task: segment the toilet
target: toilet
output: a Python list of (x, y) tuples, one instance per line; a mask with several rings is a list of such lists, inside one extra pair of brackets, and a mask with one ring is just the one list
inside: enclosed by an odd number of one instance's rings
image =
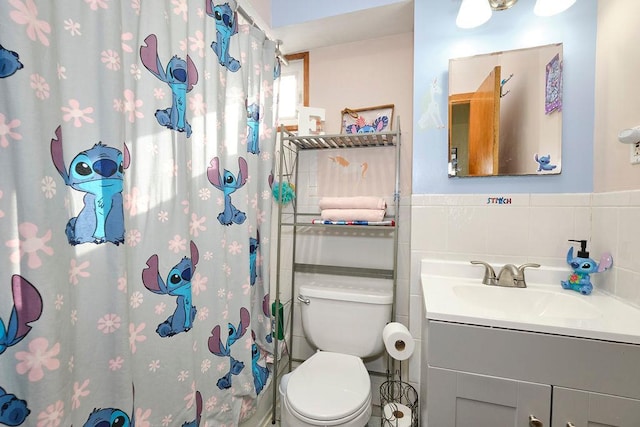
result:
[(362, 359), (379, 355), (384, 349), (382, 334), (384, 326), (390, 321), (393, 295), (391, 290), (363, 286), (308, 283), (299, 287), (300, 312), (303, 330), (306, 338), (318, 351), (282, 379), (280, 385), (281, 407), (281, 427), (337, 426), (342, 427), (364, 427), (370, 419), (372, 398), (370, 377)]

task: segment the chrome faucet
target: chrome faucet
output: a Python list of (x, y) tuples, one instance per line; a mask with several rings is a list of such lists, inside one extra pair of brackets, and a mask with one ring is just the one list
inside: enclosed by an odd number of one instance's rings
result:
[(531, 263), (527, 263), (517, 267), (512, 264), (508, 264), (504, 265), (498, 275), (497, 281), (499, 286), (512, 287), (523, 288), (527, 287), (524, 274), (524, 269), (530, 267), (535, 268), (539, 268), (541, 264)]
[(525, 281), (524, 270), (529, 267), (536, 268), (540, 267), (540, 264), (532, 263), (527, 263), (517, 267), (512, 264), (508, 264), (504, 265), (497, 276), (492, 266), (484, 261), (471, 261), (471, 264), (478, 265), (483, 265), (485, 268), (485, 272), (482, 281), (483, 284), (507, 287), (525, 288), (527, 286)]

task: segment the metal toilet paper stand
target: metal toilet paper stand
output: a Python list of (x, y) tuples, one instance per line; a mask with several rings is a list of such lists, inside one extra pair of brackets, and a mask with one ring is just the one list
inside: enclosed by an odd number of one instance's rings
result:
[[(408, 329), (400, 323), (392, 322), (385, 326), (383, 333), (383, 340), (388, 353), (387, 364), (386, 381), (380, 385), (381, 427), (419, 427), (418, 395), (414, 387), (407, 383), (402, 381), (402, 362), (407, 360), (413, 352), (415, 343)], [(397, 363), (398, 370), (393, 369)]]

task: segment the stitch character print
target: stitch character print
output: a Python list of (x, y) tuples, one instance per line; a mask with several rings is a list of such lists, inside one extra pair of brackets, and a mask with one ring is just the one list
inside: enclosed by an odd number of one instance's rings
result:
[(132, 427), (133, 424), (128, 415), (120, 409), (114, 408), (104, 408), (102, 409), (95, 409), (89, 416), (89, 417), (82, 427)]
[(387, 116), (382, 116), (378, 117), (371, 123), (367, 123), (365, 119), (361, 115), (356, 119), (356, 123), (349, 125), (345, 129), (347, 133), (354, 134), (358, 134), (380, 132), (388, 126), (389, 120)]
[(534, 159), (538, 164), (537, 172), (548, 171), (552, 171), (558, 166), (554, 164), (551, 164), (551, 155), (549, 154), (545, 156), (544, 155), (538, 156), (538, 153), (535, 153), (534, 158)]
[[(135, 420), (133, 417), (134, 411), (132, 407), (132, 416), (131, 418), (122, 410), (115, 408), (108, 408), (98, 409), (96, 408), (89, 416), (83, 427), (135, 427)], [(182, 423), (182, 427), (199, 427), (200, 425), (203, 403), (201, 392), (197, 390), (195, 395), (196, 411), (196, 417), (194, 421)]]
[(170, 87), (172, 95), (172, 104), (170, 108), (156, 110), (155, 117), (160, 125), (179, 132), (185, 132), (188, 139), (191, 135), (192, 131), (191, 126), (186, 119), (186, 111), (187, 105), (186, 98), (186, 94), (192, 90), (194, 85), (198, 83), (198, 71), (188, 54), (185, 61), (177, 56), (173, 56), (167, 64), (166, 69), (163, 69), (157, 50), (157, 39), (156, 35), (152, 34), (146, 37), (144, 41), (146, 46), (140, 46), (140, 57), (143, 64), (153, 75)]
[(220, 171), (219, 158), (216, 157), (211, 160), (210, 165), (207, 170), (208, 181), (217, 189), (223, 192), (224, 196), (224, 210), (217, 216), (218, 220), (222, 225), (241, 224), (246, 220), (246, 214), (235, 207), (232, 203), (231, 194), (245, 185), (248, 175), (248, 165), (246, 161), (243, 157), (238, 157), (239, 171), (237, 176), (225, 169), (222, 174)]
[(0, 44), (0, 78), (6, 78), (12, 76), (16, 71), (20, 70), (25, 66), (19, 61), (19, 57), (18, 53), (9, 50), (5, 48)]
[(185, 257), (171, 269), (165, 282), (159, 274), (158, 265), (158, 257), (155, 253), (147, 261), (147, 266), (142, 273), (142, 280), (145, 287), (152, 292), (159, 294), (164, 294), (177, 297), (176, 302), (176, 308), (173, 314), (157, 327), (156, 331), (160, 337), (170, 337), (182, 332), (188, 332), (193, 326), (197, 309), (192, 303), (192, 290), (191, 281), (194, 275), (196, 265), (199, 259), (199, 254), (198, 249), (195, 243), (191, 242), (190, 246), (191, 258)]
[[(19, 275), (13, 275), (11, 280), (12, 296), (14, 304), (7, 325), (0, 317), (0, 356), (9, 348), (17, 344), (25, 338), (32, 328), (29, 324), (39, 319), (43, 311), (43, 303), (41, 294), (31, 283)], [(0, 424), (11, 426), (20, 426), (30, 414), (26, 401), (0, 387)]]
[(257, 278), (257, 264), (258, 252), (260, 240), (260, 235), (258, 229), (256, 238), (250, 237), (249, 241), (250, 257), (249, 256), (250, 262), (250, 286), (254, 286), (256, 282)]
[(250, 323), (250, 315), (248, 310), (244, 306), (240, 310), (240, 323), (236, 326), (228, 322), (228, 334), (226, 344), (223, 344), (221, 337), (221, 329), (220, 325), (216, 325), (212, 331), (208, 341), (208, 347), (210, 352), (215, 355), (221, 357), (228, 357), (230, 360), (230, 367), (228, 372), (218, 380), (216, 384), (220, 390), (229, 389), (232, 385), (232, 376), (239, 375), (244, 368), (244, 363), (235, 359), (231, 354), (231, 348), (233, 344), (239, 341), (242, 336), (246, 333)]
[(99, 244), (109, 242), (119, 245), (124, 242), (125, 229), (124, 223), (123, 200), (122, 196), (124, 172), (130, 165), (130, 156), (128, 148), (124, 145), (124, 153), (115, 148), (104, 145), (100, 142), (89, 149), (81, 152), (72, 160), (68, 172), (64, 164), (62, 131), (60, 125), (55, 132), (56, 137), (51, 140), (51, 156), (54, 164), (66, 185), (78, 191), (86, 193), (83, 199), (84, 206), (77, 217), (72, 218), (68, 221), (65, 232), (67, 236), (69, 244), (74, 245), (86, 243), (92, 243)]
[(256, 154), (260, 154), (259, 143), (259, 137), (260, 115), (260, 108), (258, 104), (253, 103), (247, 106), (247, 124), (248, 128), (247, 145), (247, 150), (249, 153)]
[(259, 348), (255, 341), (256, 336), (254, 331), (252, 329), (252, 372), (254, 380), (254, 385), (256, 392), (256, 394), (260, 394), (266, 384), (269, 377), (269, 370), (266, 366), (262, 366), (259, 364), (260, 356), (261, 356)]
[(219, 64), (225, 67), (230, 71), (235, 72), (239, 70), (241, 66), (238, 60), (232, 57), (229, 53), (229, 48), (231, 37), (238, 33), (237, 13), (232, 10), (228, 3), (213, 6), (213, 0), (206, 0), (206, 14), (215, 19), (216, 35), (216, 41), (211, 43), (211, 47), (217, 56)]

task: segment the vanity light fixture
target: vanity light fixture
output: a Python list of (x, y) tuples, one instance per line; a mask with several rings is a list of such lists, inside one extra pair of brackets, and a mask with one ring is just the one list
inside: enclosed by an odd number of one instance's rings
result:
[(474, 28), (483, 24), (489, 20), (492, 14), (492, 10), (487, 0), (462, 0), (462, 1), (456, 20), (456, 25), (460, 28), (468, 29), (470, 28)]
[[(515, 5), (518, 0), (462, 0), (456, 19), (456, 25), (460, 28), (468, 29), (477, 27), (483, 24), (489, 20), (493, 11), (500, 11), (508, 9)], [(534, 13), (539, 16), (551, 16), (562, 12), (566, 10), (574, 4), (576, 0), (536, 0), (534, 8)]]
[(534, 7), (534, 13), (539, 16), (550, 16), (561, 13), (566, 10), (574, 4), (576, 0), (536, 0), (536, 3)]
[(491, 9), (496, 11), (505, 10), (510, 8), (517, 3), (517, 0), (489, 0), (489, 2)]
[(635, 127), (621, 130), (618, 134), (618, 141), (624, 144), (629, 144), (630, 154), (630, 164), (640, 164), (640, 125)]
[(635, 144), (640, 142), (640, 125), (635, 127), (621, 130), (618, 134), (618, 139), (621, 143), (628, 144)]

